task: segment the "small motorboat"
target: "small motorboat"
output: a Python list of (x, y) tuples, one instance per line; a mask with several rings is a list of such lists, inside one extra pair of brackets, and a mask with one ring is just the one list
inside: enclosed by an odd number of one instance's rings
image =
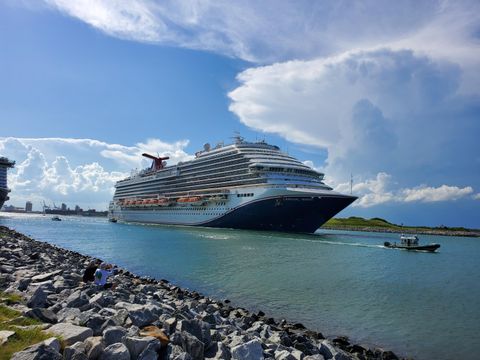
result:
[(402, 234), (400, 237), (400, 243), (398, 244), (396, 243), (384, 242), (384, 246), (390, 248), (395, 248), (408, 250), (415, 251), (424, 251), (433, 252), (437, 250), (440, 246), (440, 244), (434, 244), (420, 245), (418, 236), (414, 235), (408, 236)]
[(52, 219), (52, 221), (61, 221), (61, 218), (58, 216), (53, 216)]
[(117, 219), (115, 218), (109, 218), (108, 221), (113, 223), (117, 223)]

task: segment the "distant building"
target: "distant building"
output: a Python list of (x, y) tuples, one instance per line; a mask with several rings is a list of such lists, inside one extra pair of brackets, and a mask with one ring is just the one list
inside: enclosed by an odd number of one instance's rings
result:
[(12, 205), (5, 205), (3, 208), (4, 211), (7, 212), (24, 212), (25, 210), (25, 209), (20, 207), (16, 207)]
[(75, 212), (78, 213), (83, 211), (84, 210), (77, 205), (75, 205)]
[(64, 203), (61, 204), (61, 209), (62, 211), (66, 211), (67, 209), (67, 205)]
[(25, 211), (28, 212), (32, 212), (32, 208), (33, 208), (32, 202), (28, 201), (27, 200), (25, 207)]

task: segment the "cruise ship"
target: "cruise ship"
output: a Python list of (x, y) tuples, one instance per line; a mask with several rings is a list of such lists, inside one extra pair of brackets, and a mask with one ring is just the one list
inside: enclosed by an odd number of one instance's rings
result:
[(315, 232), (320, 226), (354, 201), (356, 197), (337, 193), (323, 182), (324, 174), (316, 171), (287, 154), (280, 151), (279, 147), (263, 142), (249, 142), (238, 136), (233, 144), (227, 145), (219, 144), (215, 147), (205, 144), (204, 149), (196, 154), (194, 159), (166, 167), (167, 157), (156, 157), (146, 153), (142, 155), (152, 160), (152, 166), (116, 183), (114, 196), (109, 205), (108, 219), (114, 221), (245, 229), (309, 233)]
[(8, 194), (10, 191), (7, 186), (7, 170), (14, 167), (15, 163), (14, 161), (11, 161), (5, 157), (0, 157), (0, 209), (1, 209), (5, 201), (9, 200)]

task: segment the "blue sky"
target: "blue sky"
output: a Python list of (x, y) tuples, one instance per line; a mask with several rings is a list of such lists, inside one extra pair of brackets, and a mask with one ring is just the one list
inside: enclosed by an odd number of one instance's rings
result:
[(350, 173), (354, 174), (354, 192), (361, 198), (341, 216), (383, 217), (399, 223), (480, 227), (480, 155), (478, 144), (480, 129), (480, 35), (480, 5), (474, 1), (436, 1), (385, 3), (370, 1), (305, 1), (225, 2), (161, 1), (25, 0), (0, 2), (0, 153), (18, 161), (15, 169), (10, 172), (11, 204), (22, 205), (30, 198), (38, 209), (41, 202), (79, 204), (84, 207), (106, 208), (114, 183), (133, 168), (147, 165), (138, 155), (144, 151), (169, 154), (173, 162), (188, 159), (206, 142), (229, 142), (235, 130), (250, 140), (265, 139), (326, 174), (328, 183), (338, 190), (349, 193)]

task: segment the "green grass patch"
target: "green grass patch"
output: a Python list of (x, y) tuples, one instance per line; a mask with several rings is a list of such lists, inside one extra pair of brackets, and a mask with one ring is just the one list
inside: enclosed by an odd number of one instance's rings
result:
[(346, 229), (351, 228), (378, 229), (387, 229), (399, 232), (410, 230), (408, 231), (440, 231), (445, 233), (452, 232), (459, 232), (470, 233), (477, 236), (479, 236), (474, 233), (478, 233), (480, 230), (476, 229), (469, 229), (461, 227), (448, 227), (441, 225), (437, 227), (417, 226), (407, 226), (390, 223), (390, 222), (384, 219), (376, 217), (371, 219), (366, 219), (353, 216), (348, 218), (333, 218), (326, 222), (325, 226), (339, 229), (344, 228)]
[(334, 218), (329, 220), (325, 225), (327, 226), (342, 227), (342, 226), (349, 227), (369, 227), (384, 228), (397, 229), (401, 229), (401, 227), (397, 225), (391, 223), (383, 219), (379, 218), (366, 219), (359, 217), (350, 217), (348, 218)]
[(26, 348), (31, 345), (38, 343), (53, 336), (52, 334), (45, 333), (39, 328), (21, 329), (16, 326), (29, 326), (42, 324), (40, 321), (23, 316), (21, 312), (6, 305), (8, 304), (19, 303), (23, 300), (19, 295), (0, 292), (0, 330), (10, 330), (15, 332), (15, 335), (9, 338), (8, 342), (0, 347), (0, 360), (6, 360), (11, 358), (13, 354)]
[(21, 296), (17, 294), (5, 293), (7, 292), (0, 291), (0, 302), (4, 303), (8, 305), (17, 303), (21, 303), (23, 300)]
[(0, 323), (3, 323), (11, 320), (21, 315), (22, 314), (18, 311), (10, 308), (4, 305), (0, 305)]
[(52, 337), (52, 334), (44, 333), (40, 328), (30, 329), (20, 329), (13, 327), (4, 330), (10, 330), (15, 331), (15, 335), (9, 338), (9, 341), (3, 345), (0, 349), (0, 360), (7, 360), (11, 358), (14, 353), (22, 350), (26, 348), (31, 345), (35, 344)]

